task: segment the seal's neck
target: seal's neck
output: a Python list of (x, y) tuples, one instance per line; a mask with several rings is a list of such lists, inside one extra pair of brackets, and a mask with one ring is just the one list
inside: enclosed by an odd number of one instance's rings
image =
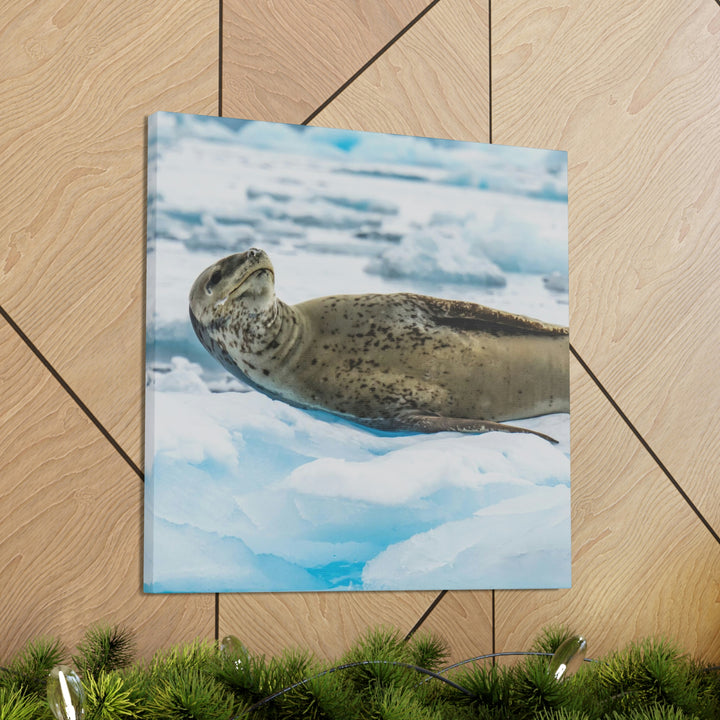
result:
[(299, 342), (301, 333), (301, 318), (294, 308), (275, 298), (272, 304), (261, 311), (247, 314), (241, 319), (242, 326), (240, 335), (242, 339), (241, 352), (254, 355), (258, 359), (262, 358), (271, 359), (274, 363), (287, 360), (294, 352)]

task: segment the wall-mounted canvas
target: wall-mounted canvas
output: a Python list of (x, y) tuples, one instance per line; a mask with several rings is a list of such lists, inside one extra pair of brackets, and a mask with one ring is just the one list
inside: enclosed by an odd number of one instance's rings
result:
[(213, 592), (547, 588), (570, 586), (570, 506), (567, 158), (565, 152), (178, 114), (162, 112), (148, 119), (145, 578), (146, 592)]

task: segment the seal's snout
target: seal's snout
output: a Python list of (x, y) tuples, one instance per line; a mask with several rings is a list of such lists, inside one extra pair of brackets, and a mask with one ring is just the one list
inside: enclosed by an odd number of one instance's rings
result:
[(244, 252), (235, 254), (224, 258), (221, 262), (224, 274), (228, 276), (237, 271), (244, 271), (265, 263), (270, 264), (266, 254), (263, 250), (256, 248), (252, 248)]
[(255, 248), (253, 247), (243, 253), (239, 254), (238, 259), (241, 264), (245, 265), (249, 268), (266, 266), (267, 267), (272, 267), (272, 266), (266, 252), (261, 249)]

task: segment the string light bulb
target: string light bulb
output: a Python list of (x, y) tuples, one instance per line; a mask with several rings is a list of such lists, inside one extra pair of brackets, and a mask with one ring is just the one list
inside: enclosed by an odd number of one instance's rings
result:
[(557, 649), (550, 661), (548, 669), (549, 674), (559, 681), (563, 680), (572, 675), (581, 665), (585, 658), (587, 650), (587, 641), (581, 636), (573, 636), (564, 641)]
[(84, 693), (81, 679), (73, 669), (65, 665), (58, 665), (53, 668), (49, 674), (47, 682), (47, 697), (51, 712), (57, 720), (81, 720), (84, 716)]

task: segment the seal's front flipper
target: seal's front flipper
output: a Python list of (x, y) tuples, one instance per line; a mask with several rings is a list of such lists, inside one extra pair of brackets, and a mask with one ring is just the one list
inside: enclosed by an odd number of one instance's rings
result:
[(421, 415), (408, 415), (403, 418), (404, 429), (413, 430), (418, 432), (431, 433), (447, 431), (470, 433), (483, 433), (493, 431), (516, 433), (524, 433), (536, 435), (554, 444), (559, 443), (556, 439), (539, 432), (525, 428), (489, 421), (464, 418), (451, 418), (439, 416)]

